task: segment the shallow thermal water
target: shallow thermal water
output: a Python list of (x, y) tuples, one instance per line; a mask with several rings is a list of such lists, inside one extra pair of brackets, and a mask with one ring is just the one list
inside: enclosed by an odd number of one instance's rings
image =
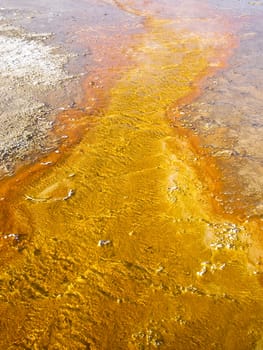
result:
[[(231, 5), (230, 10), (211, 2), (200, 5), (193, 1), (164, 1), (107, 1), (107, 5), (136, 23), (137, 29), (132, 34), (129, 27), (111, 41), (106, 33), (93, 57), (93, 67), (83, 84), (85, 96), (76, 111), (65, 112), (72, 116), (72, 124), (81, 123), (85, 132), (67, 124), (64, 132), (77, 143), (70, 148), (62, 147), (58, 151), (64, 154), (58, 159), (56, 151), (36, 164), (21, 171), (13, 178), (3, 180), (0, 188), (1, 222), (0, 256), (1, 266), (0, 282), (1, 328), (0, 347), (4, 349), (263, 349), (263, 299), (261, 217), (260, 208), (261, 190), (260, 129), (260, 104), (261, 60), (256, 58), (261, 49), (260, 25), (261, 7), (247, 4), (238, 11)], [(85, 40), (96, 49), (96, 35), (82, 25), (78, 32), (79, 43), (85, 45)]]

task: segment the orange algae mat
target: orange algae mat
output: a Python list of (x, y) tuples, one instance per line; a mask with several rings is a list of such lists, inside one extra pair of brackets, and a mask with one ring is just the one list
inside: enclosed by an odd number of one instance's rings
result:
[[(147, 32), (139, 36), (138, 44), (133, 46), (134, 60), (110, 90), (107, 105), (95, 119), (93, 127), (84, 135), (79, 143), (52, 167), (42, 173), (4, 183), (1, 189), (2, 205), (1, 223), (5, 230), (0, 246), (2, 268), (0, 277), (1, 289), (0, 300), (1, 310), (0, 349), (262, 349), (263, 304), (262, 285), (258, 276), (259, 269), (250, 256), (251, 238), (257, 229), (257, 222), (249, 223), (221, 215), (212, 200), (219, 186), (216, 167), (212, 159), (206, 156), (206, 164), (198, 154), (198, 140), (173, 127), (169, 112), (181, 101), (197, 95), (199, 81), (223, 63), (224, 57), (220, 55), (222, 47), (212, 39), (183, 31), (178, 36), (169, 20), (157, 20), (149, 17), (146, 21)], [(226, 36), (222, 45), (233, 45)]]

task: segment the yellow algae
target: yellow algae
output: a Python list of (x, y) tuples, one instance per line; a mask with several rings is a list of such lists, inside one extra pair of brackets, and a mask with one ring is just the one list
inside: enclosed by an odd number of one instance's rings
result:
[[(198, 175), (199, 160), (183, 134), (178, 134), (169, 125), (168, 110), (178, 101), (193, 93), (198, 80), (209, 72), (210, 60), (216, 52), (199, 37), (185, 34), (182, 40), (172, 32), (167, 32), (167, 22), (151, 22), (151, 33), (142, 37), (140, 46), (136, 48), (137, 64), (125, 72), (110, 92), (109, 103), (105, 113), (98, 122), (62, 160), (24, 185), (14, 185), (4, 202), (6, 214), (12, 213), (12, 218), (2, 217), (3, 227), (9, 227), (11, 233), (18, 233), (17, 238), (1, 236), (1, 241), (13, 254), (0, 273), (1, 291), (1, 336), (0, 345), (2, 349), (206, 349), (254, 349), (262, 342), (262, 326), (263, 304), (262, 291), (256, 275), (249, 269), (247, 253), (249, 232), (245, 226), (227, 221), (213, 211), (208, 185)], [(104, 239), (108, 244), (100, 244)]]

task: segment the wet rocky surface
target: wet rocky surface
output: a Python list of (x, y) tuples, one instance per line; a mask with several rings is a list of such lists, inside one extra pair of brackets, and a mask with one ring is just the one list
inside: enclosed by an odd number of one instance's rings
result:
[[(1, 96), (0, 107), (0, 178), (12, 175), (22, 165), (33, 162), (45, 154), (55, 150), (68, 135), (55, 135), (54, 130), (58, 122), (57, 118), (61, 111), (72, 109), (78, 110), (84, 94), (81, 83), (94, 67), (94, 52), (91, 51), (90, 44), (96, 42), (99, 49), (99, 40), (104, 41), (106, 36), (113, 36), (113, 24), (119, 25), (125, 21), (119, 10), (106, 2), (86, 1), (76, 4), (72, 1), (66, 1), (62, 3), (58, 1), (45, 1), (37, 4), (33, 1), (14, 1), (2, 1), (0, 11), (0, 52), (1, 56), (0, 67), (0, 92)], [(104, 30), (108, 34), (96, 35), (99, 30)]]
[(226, 67), (214, 77), (208, 79), (204, 85), (204, 93), (190, 105), (182, 105), (179, 114), (179, 118), (185, 127), (188, 128), (201, 137), (202, 147), (215, 158), (222, 175), (222, 181), (223, 185), (222, 192), (224, 199), (222, 206), (225, 211), (231, 213), (241, 212), (248, 216), (262, 216), (263, 160), (262, 154), (263, 128), (262, 116), (263, 104), (262, 88), (263, 80), (263, 64), (261, 59), (263, 47), (263, 29), (262, 25), (263, 11), (256, 16), (247, 19), (241, 25), (239, 36), (239, 43)]
[(50, 135), (59, 106), (65, 106), (69, 101), (67, 92), (76, 83), (77, 77), (68, 72), (65, 67), (73, 56), (73, 52), (68, 52), (63, 47), (52, 44), (52, 32), (38, 32), (28, 31), (17, 23), (17, 18), (24, 18), (23, 12), (1, 8), (0, 13), (0, 53), (1, 57), (0, 68), (0, 92), (1, 96), (0, 105), (0, 177), (11, 175), (18, 166), (34, 159), (57, 145)]
[[(220, 175), (229, 178), (229, 187), (240, 168), (232, 167), (242, 150), (238, 142), (245, 141), (250, 153), (258, 153), (252, 148), (253, 137), (249, 135), (240, 138), (243, 118), (248, 120), (249, 110), (246, 104), (251, 103), (257, 116), (260, 101), (239, 93), (250, 87), (247, 63), (251, 59), (250, 71), (258, 62), (252, 60), (256, 52), (251, 46), (251, 58), (241, 44), (227, 67), (204, 82), (204, 94), (198, 96), (194, 103), (182, 104), (182, 100), (190, 95), (189, 101), (196, 97), (195, 88), (203, 77), (224, 60), (220, 53), (233, 43), (224, 26), (224, 15), (220, 12), (206, 12), (198, 1), (178, 2), (179, 13), (174, 7), (174, 0), (153, 2), (157, 9), (151, 13), (151, 1), (143, 2), (143, 7), (149, 4), (147, 21), (142, 10), (142, 19), (146, 29), (132, 45), (123, 34), (110, 39), (120, 29), (111, 25), (117, 10), (106, 11), (111, 1), (97, 2), (100, 22), (94, 23), (93, 1), (63, 2), (65, 9), (60, 9), (61, 1), (46, 1), (39, 6), (32, 18), (20, 17), (19, 23), (27, 33), (58, 33), (44, 40), (44, 45), (50, 46), (61, 41), (66, 52), (77, 52), (79, 65), (67, 64), (75, 73), (85, 66), (86, 57), (100, 68), (87, 78), (86, 108), (100, 96), (110, 96), (94, 119), (94, 126), (55, 165), (48, 156), (39, 172), (31, 172), (31, 167), (0, 183), (0, 309), (0, 349), (121, 349), (126, 350), (159, 349), (174, 350), (217, 349), (242, 350), (262, 348), (263, 306), (262, 286), (263, 282), (262, 243), (259, 221), (241, 220), (233, 210), (232, 199), (245, 187), (237, 180), (234, 194), (225, 202), (232, 205), (220, 210), (212, 204), (214, 199), (223, 202), (214, 185)], [(123, 1), (127, 6), (125, 17), (120, 10), (120, 22), (124, 31), (124, 18), (135, 26), (142, 2)], [(117, 71), (118, 79), (110, 88), (105, 84), (107, 76)], [(27, 14), (34, 2), (26, 0), (20, 5)], [(165, 12), (171, 14), (167, 21), (157, 16), (166, 4)], [(55, 50), (59, 68), (65, 54)], [(178, 114), (172, 125), (169, 113), (174, 107)], [(250, 27), (243, 37), (247, 46), (252, 33)], [(89, 49), (91, 43), (99, 40), (102, 34), (103, 40), (96, 45), (97, 51)], [(74, 18), (74, 12), (79, 5), (83, 13)], [(236, 75), (235, 61), (242, 63)], [(201, 147), (192, 145), (195, 140), (201, 141)], [(73, 106), (78, 112), (78, 102), (74, 98)], [(53, 122), (48, 112), (43, 118)], [(19, 1), (9, 0), (8, 4), (12, 6)], [(120, 64), (130, 62), (130, 56), (134, 57), (133, 64)], [(58, 99), (51, 92), (50, 101)], [(123, 40), (131, 46), (122, 46)], [(237, 108), (242, 105), (243, 115)], [(171, 18), (179, 14), (171, 24)], [(215, 17), (218, 22), (214, 31)]]

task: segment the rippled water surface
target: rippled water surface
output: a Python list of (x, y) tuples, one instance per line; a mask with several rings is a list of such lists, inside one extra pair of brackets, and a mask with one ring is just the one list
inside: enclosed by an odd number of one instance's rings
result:
[[(80, 51), (90, 47), (89, 68), (83, 80), (83, 95), (76, 107), (59, 116), (60, 130), (63, 119), (67, 121), (64, 132), (71, 142), (36, 164), (21, 170), (16, 176), (2, 181), (0, 188), (1, 221), (0, 258), (1, 349), (172, 349), (263, 349), (262, 206), (262, 93), (262, 2), (222, 1), (150, 1), (94, 1), (93, 6), (103, 9), (103, 18), (114, 14), (121, 21), (104, 24), (103, 20), (87, 25), (81, 13), (87, 11), (90, 1), (81, 1), (80, 21), (75, 27), (74, 48)], [(80, 67), (85, 70), (85, 59), (80, 59)], [(64, 35), (64, 38), (72, 38), (72, 33)], [(63, 30), (57, 35), (63, 40)]]

